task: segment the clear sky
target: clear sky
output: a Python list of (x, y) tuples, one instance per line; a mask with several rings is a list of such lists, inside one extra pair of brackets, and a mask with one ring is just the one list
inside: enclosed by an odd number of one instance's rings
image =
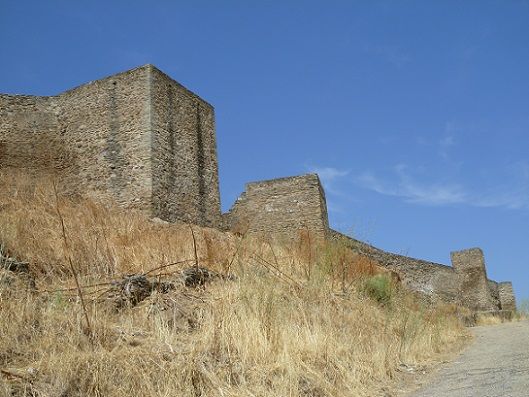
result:
[(325, 185), (332, 226), (384, 249), (449, 265), (449, 251), (478, 246), (485, 252), (490, 279), (513, 280), (518, 299), (529, 295), (529, 0), (472, 1), (300, 1), (48, 1), (0, 0), (0, 92), (51, 95), (80, 84), (150, 62), (215, 106), (222, 206), (226, 211), (243, 189), (245, 182), (317, 171)]

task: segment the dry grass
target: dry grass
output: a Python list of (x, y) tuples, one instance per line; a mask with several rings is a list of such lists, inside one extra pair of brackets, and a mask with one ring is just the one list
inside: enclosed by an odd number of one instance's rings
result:
[[(394, 382), (400, 363), (414, 364), (427, 362), (448, 349), (458, 347), (465, 332), (450, 307), (426, 308), (393, 283), (387, 301), (380, 302), (367, 286), (377, 270), (376, 264), (352, 254), (340, 245), (319, 245), (304, 237), (296, 244), (286, 246), (236, 237), (213, 230), (195, 227), (200, 264), (220, 272), (230, 272), (238, 275), (236, 281), (217, 281), (200, 290), (190, 290), (182, 287), (168, 294), (155, 294), (139, 305), (117, 311), (109, 302), (96, 300), (87, 292), (87, 308), (93, 335), (88, 338), (82, 310), (74, 291), (43, 293), (74, 285), (67, 258), (71, 257), (83, 285), (115, 278), (122, 274), (144, 272), (157, 266), (194, 258), (192, 240), (188, 225), (168, 225), (149, 222), (140, 214), (84, 200), (61, 199), (59, 205), (65, 224), (68, 247), (62, 242), (60, 221), (50, 183), (36, 185), (26, 178), (10, 179), (5, 175), (0, 178), (4, 187), (0, 194), (0, 238), (12, 256), (30, 261), (36, 274), (38, 292), (15, 287), (25, 281), (7, 282), (0, 278), (0, 395), (15, 396), (378, 396)], [(171, 273), (180, 267), (174, 266), (159, 272)]]
[(491, 314), (478, 314), (476, 317), (476, 325), (480, 326), (495, 325), (501, 324), (505, 321), (503, 319), (497, 316), (495, 316)]

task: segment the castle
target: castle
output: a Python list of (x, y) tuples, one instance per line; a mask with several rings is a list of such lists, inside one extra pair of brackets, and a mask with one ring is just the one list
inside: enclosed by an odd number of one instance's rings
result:
[(0, 95), (0, 169), (22, 169), (36, 174), (52, 172), (57, 176), (63, 190), (75, 194), (86, 194), (102, 200), (110, 199), (125, 207), (139, 209), (154, 217), (171, 222), (182, 221), (220, 229), (289, 237), (296, 237), (300, 230), (310, 230), (317, 238), (341, 240), (354, 251), (365, 255), (398, 274), (403, 284), (431, 299), (460, 304), (479, 311), (512, 310), (516, 308), (511, 282), (497, 283), (487, 278), (483, 252), (477, 248), (451, 253), (452, 267), (389, 253), (343, 235), (329, 228), (325, 195), (318, 176), (313, 174), (250, 183), (228, 213), (221, 214), (216, 146), (214, 111), (212, 106), (153, 66), (146, 65), (83, 85), (56, 96)]

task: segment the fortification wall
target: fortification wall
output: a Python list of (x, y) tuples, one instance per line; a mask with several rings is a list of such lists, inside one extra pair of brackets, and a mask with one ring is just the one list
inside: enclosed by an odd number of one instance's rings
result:
[(515, 297), (512, 284), (511, 282), (500, 282), (498, 284), (499, 298), (502, 310), (512, 310), (512, 311), (516, 310), (516, 304)]
[(382, 266), (396, 272), (399, 276), (403, 285), (407, 288), (420, 293), (433, 302), (442, 302), (460, 304), (459, 291), (459, 278), (453, 268), (444, 265), (386, 252), (368, 244), (344, 235), (336, 231), (332, 230), (331, 235), (333, 239), (343, 242), (355, 252), (366, 256), (372, 259)]
[(451, 260), (453, 268), (458, 274), (460, 278), (460, 290), (461, 298), (465, 303), (466, 306), (476, 310), (481, 310), (485, 311), (497, 309), (489, 285), (486, 272), (484, 257), (482, 250), (478, 248), (465, 249), (467, 250), (456, 251), (451, 253)]
[(138, 68), (83, 85), (68, 91), (58, 96), (60, 132), (71, 152), (73, 159), (71, 168), (64, 182), (67, 187), (73, 190), (80, 188), (82, 192), (99, 199), (113, 199), (123, 206), (151, 210), (151, 160), (150, 99), (148, 87), (148, 68)]
[(55, 171), (61, 169), (68, 160), (66, 147), (60, 133), (56, 99), (52, 97), (44, 97), (20, 95), (0, 95), (0, 168), (24, 169), (39, 173), (44, 170)]
[(151, 91), (152, 155), (152, 202), (155, 216), (170, 221), (178, 219), (207, 226), (218, 226), (220, 222), (220, 204), (214, 118), (214, 110), (212, 106), (157, 69), (152, 68), (150, 93)]
[(432, 300), (463, 304), (475, 310), (515, 309), (515, 302), (511, 284), (487, 280), (483, 253), (479, 248), (451, 253), (452, 267), (389, 253), (329, 229), (325, 195), (318, 176), (313, 174), (250, 183), (228, 213), (221, 216), (213, 107), (150, 64), (74, 88), (58, 96), (44, 97), (21, 95), (0, 95), (0, 169), (22, 169), (36, 173), (53, 173), (64, 190), (73, 193), (87, 194), (103, 200), (110, 199), (126, 207), (142, 209), (150, 215), (169, 221), (181, 220), (206, 226), (222, 227), (235, 231), (278, 237), (298, 238), (301, 231), (308, 231), (317, 238), (331, 237), (342, 240), (354, 251), (370, 257), (381, 265), (397, 273), (406, 287), (423, 294)]
[(300, 176), (281, 178), (247, 184), (245, 191), (237, 200), (229, 212), (224, 217), (226, 227), (232, 230), (257, 234), (281, 236), (291, 238), (297, 238), (301, 230), (308, 230), (317, 238), (324, 238), (328, 230), (328, 218), (325, 197), (319, 178), (315, 173)]

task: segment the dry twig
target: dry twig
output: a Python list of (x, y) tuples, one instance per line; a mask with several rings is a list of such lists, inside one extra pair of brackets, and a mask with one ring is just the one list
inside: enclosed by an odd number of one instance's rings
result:
[(75, 281), (77, 292), (80, 300), (84, 315), (88, 332), (90, 336), (90, 341), (93, 334), (88, 314), (79, 280), (78, 274), (74, 266), (70, 253), (64, 220), (60, 210), (59, 201), (56, 184), (54, 179), (53, 184), (53, 188), (55, 196), (56, 208), (57, 213), (60, 220), (62, 230), (62, 234), (65, 250), (66, 256)]

